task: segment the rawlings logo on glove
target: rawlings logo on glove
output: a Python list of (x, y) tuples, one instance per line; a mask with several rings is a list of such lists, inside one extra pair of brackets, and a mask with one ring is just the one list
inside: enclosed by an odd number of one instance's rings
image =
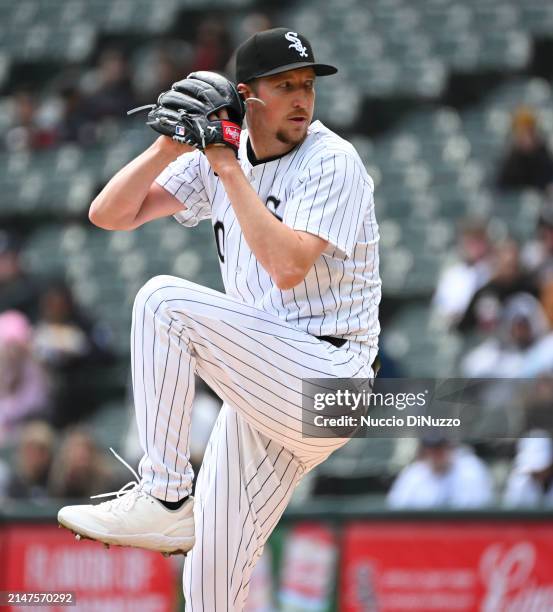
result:
[(228, 121), (221, 121), (223, 128), (223, 137), (225, 141), (235, 148), (239, 148), (241, 129), (237, 125), (232, 123)]
[[(245, 108), (241, 98), (233, 83), (221, 75), (213, 72), (200, 71), (189, 74), (187, 78), (173, 84), (171, 90), (164, 92), (158, 97), (157, 104), (145, 106), (131, 110), (128, 114), (150, 109), (146, 123), (157, 132), (170, 137), (176, 141), (190, 145), (202, 151), (209, 145), (221, 145), (230, 146), (236, 153), (239, 147), (241, 128), (245, 112)], [(229, 120), (219, 119), (216, 114), (222, 109), (226, 109)]]

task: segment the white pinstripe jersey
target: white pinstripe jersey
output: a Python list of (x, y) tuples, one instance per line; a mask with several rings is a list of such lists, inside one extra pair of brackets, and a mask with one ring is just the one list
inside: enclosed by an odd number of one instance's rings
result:
[(378, 247), (379, 233), (374, 211), (373, 184), (353, 146), (328, 129), (318, 120), (309, 127), (306, 139), (287, 154), (261, 163), (257, 162), (249, 145), (247, 130), (243, 130), (238, 158), (244, 173), (261, 199), (275, 216), (292, 228), (314, 234), (328, 241), (328, 246), (309, 271), (304, 281), (291, 290), (280, 290), (256, 259), (245, 240), (221, 181), (214, 173), (204, 155), (199, 152), (186, 153), (169, 165), (157, 179), (158, 183), (183, 203), (185, 209), (174, 217), (184, 226), (194, 226), (203, 219), (211, 219), (215, 234), (223, 280), (227, 293), (244, 302), (276, 315), (315, 336), (338, 336), (377, 347), (379, 333), (378, 310), (381, 294)]

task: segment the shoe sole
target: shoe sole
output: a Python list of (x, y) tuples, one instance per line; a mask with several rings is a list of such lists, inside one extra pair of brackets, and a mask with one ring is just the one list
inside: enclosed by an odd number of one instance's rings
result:
[[(107, 536), (101, 533), (83, 529), (79, 529), (72, 525), (65, 524), (63, 521), (58, 519), (59, 527), (63, 527), (73, 533), (77, 540), (86, 539), (103, 543), (105, 547), (109, 548), (110, 546), (129, 547), (139, 548), (161, 553), (164, 556), (178, 555), (180, 554), (185, 555), (193, 548), (195, 541), (195, 536), (184, 538), (179, 538), (179, 544), (182, 548), (171, 546), (148, 546), (143, 543), (137, 544), (131, 543), (134, 537), (137, 541), (144, 538), (144, 535), (134, 536), (130, 535), (120, 536)], [(126, 542), (122, 543), (118, 540), (124, 538)], [(156, 534), (154, 537), (159, 538), (164, 537)], [(174, 538), (169, 539), (174, 540)]]

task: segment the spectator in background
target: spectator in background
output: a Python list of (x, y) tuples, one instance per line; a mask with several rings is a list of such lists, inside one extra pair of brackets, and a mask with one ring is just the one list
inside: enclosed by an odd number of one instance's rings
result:
[(125, 118), (128, 110), (136, 106), (136, 98), (132, 86), (131, 75), (128, 63), (122, 52), (116, 49), (107, 49), (100, 56), (97, 68), (89, 77), (89, 81), (86, 85), (86, 107), (89, 118), (96, 121), (108, 117), (112, 117), (121, 119)]
[(39, 291), (38, 283), (28, 274), (24, 270), (20, 257), (21, 241), (15, 233), (0, 229), (0, 312), (13, 309), (21, 312), (34, 321), (37, 314), (37, 310)]
[(458, 322), (465, 312), (475, 292), (488, 282), (491, 272), (491, 250), (486, 223), (480, 220), (466, 220), (459, 226), (458, 237), (458, 243), (459, 261), (447, 268), (441, 275), (432, 302), (436, 314), (441, 317), (449, 324), (454, 324)]
[(546, 268), (545, 265), (538, 277), (538, 282), (539, 298), (550, 326), (553, 328), (553, 257)]
[(524, 360), (517, 375), (521, 378), (534, 378), (553, 374), (553, 331), (548, 331), (550, 332), (534, 344), (526, 353)]
[(0, 315), (0, 442), (7, 437), (24, 421), (35, 415), (47, 415), (49, 406), (50, 390), (48, 378), (42, 368), (36, 361), (31, 352), (32, 346), (33, 330), (27, 318), (21, 313), (17, 311), (6, 311)]
[(522, 250), (521, 259), (526, 269), (531, 273), (538, 274), (553, 265), (553, 204), (547, 202), (540, 212), (538, 219), (535, 238), (527, 243)]
[(57, 384), (54, 423), (58, 428), (80, 419), (83, 415), (95, 408), (90, 392), (89, 378), (91, 369), (100, 364), (109, 364), (113, 357), (109, 342), (109, 334), (102, 324), (93, 322), (83, 314), (76, 304), (69, 288), (62, 282), (51, 283), (40, 298), (40, 311), (35, 331), (34, 348), (37, 358), (44, 364)]
[(545, 190), (553, 185), (553, 160), (551, 154), (541, 136), (538, 129), (535, 112), (530, 107), (521, 106), (515, 112), (512, 120), (511, 143), (505, 156), (500, 163), (496, 180), (498, 187), (505, 189), (523, 188), (527, 187)]
[(403, 469), (393, 484), (388, 494), (387, 503), (392, 509), (429, 509), (448, 508), (463, 509), (483, 507), (491, 503), (493, 495), (492, 481), (487, 467), (474, 453), (471, 448), (464, 446), (457, 446), (440, 434), (431, 434), (421, 439), (418, 457), (414, 462)]
[(230, 37), (224, 20), (220, 18), (208, 17), (202, 21), (198, 27), (194, 44), (193, 59), (191, 65), (193, 71), (204, 70), (219, 71), (223, 71), (232, 51)]
[(59, 141), (63, 143), (75, 143), (84, 146), (94, 144), (96, 140), (95, 127), (94, 123), (88, 115), (86, 105), (86, 101), (78, 85), (78, 75), (72, 73), (68, 73), (62, 77), (57, 86), (58, 93), (60, 101), (60, 113), (56, 128)]
[(500, 325), (496, 334), (485, 340), (466, 355), (461, 365), (462, 375), (472, 378), (515, 378), (519, 376), (527, 358), (528, 353), (548, 332), (548, 323), (539, 302), (531, 295), (523, 293), (518, 293), (508, 299), (502, 312)]
[(191, 72), (190, 63), (192, 55), (191, 45), (180, 40), (167, 40), (145, 48), (141, 48), (134, 61), (133, 76), (133, 87), (139, 98), (139, 103), (148, 104), (156, 101), (160, 92), (169, 90), (173, 83), (184, 78)]
[(121, 485), (120, 480), (107, 465), (104, 456), (104, 451), (100, 452), (92, 435), (84, 429), (73, 429), (66, 434), (54, 459), (52, 466), (49, 488), (51, 495), (56, 498), (83, 499), (107, 490), (116, 490)]
[[(520, 399), (518, 403), (522, 413), (522, 426), (518, 431), (525, 430), (523, 431), (538, 429), (553, 430), (553, 412), (552, 408), (553, 400), (553, 366), (549, 374), (539, 376), (523, 385)], [(523, 372), (520, 378), (529, 378)]]
[(35, 151), (50, 148), (56, 144), (56, 131), (41, 124), (38, 114), (36, 96), (26, 91), (19, 91), (12, 96), (13, 106), (13, 116), (11, 122), (11, 126), (7, 131), (4, 138), (4, 145), (7, 150), (12, 151)]
[(48, 496), (48, 478), (54, 451), (55, 437), (52, 428), (46, 423), (39, 421), (27, 423), (21, 431), (16, 452), (15, 468), (9, 479), (7, 487), (7, 496), (11, 498), (45, 500)]
[(34, 344), (36, 353), (44, 363), (55, 369), (63, 369), (77, 363), (81, 365), (87, 362), (105, 361), (111, 357), (110, 335), (101, 323), (96, 323), (90, 320), (78, 307), (68, 286), (62, 282), (53, 282), (46, 289), (40, 298), (39, 315), (36, 327)]
[(464, 332), (478, 331), (487, 333), (494, 332), (501, 318), (501, 311), (506, 300), (514, 294), (523, 292), (537, 295), (537, 290), (534, 280), (522, 269), (519, 254), (519, 247), (516, 241), (508, 239), (495, 245), (492, 261), (493, 270), (491, 279), (479, 289), (475, 293), (470, 302), (464, 315), (457, 326), (459, 331)]
[(523, 262), (530, 273), (535, 277), (539, 293), (539, 297), (551, 327), (553, 327), (553, 203), (548, 203), (543, 208), (539, 216), (535, 240), (531, 241), (525, 245), (522, 255)]
[(517, 453), (514, 464), (514, 468), (508, 479), (503, 499), (504, 505), (508, 507), (544, 507), (553, 508), (553, 441), (547, 432), (543, 430), (533, 430), (518, 441)]
[(77, 309), (71, 291), (62, 283), (54, 283), (47, 288), (40, 299), (39, 317), (36, 325), (35, 338), (35, 351), (43, 363), (54, 369), (62, 369), (76, 362), (81, 362), (90, 356), (94, 347), (90, 338), (90, 326)]

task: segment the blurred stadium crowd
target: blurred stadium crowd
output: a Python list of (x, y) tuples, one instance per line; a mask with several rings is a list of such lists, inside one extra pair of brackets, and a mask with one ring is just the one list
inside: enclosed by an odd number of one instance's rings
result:
[[(187, 233), (167, 219), (130, 233), (101, 231), (87, 223), (87, 206), (109, 177), (155, 138), (138, 117), (126, 118), (127, 109), (155, 101), (159, 93), (192, 70), (216, 70), (232, 75), (232, 48), (254, 31), (285, 23), (311, 37), (319, 58), (333, 58), (341, 72), (318, 90), (316, 116), (354, 143), (375, 181), (377, 215), (381, 226), (382, 320), (382, 377), (459, 377), (533, 381), (522, 394), (494, 381), (482, 405), (481, 441), (469, 447), (434, 434), (422, 439), (355, 439), (314, 472), (297, 495), (300, 500), (307, 496), (378, 494), (394, 508), (479, 507), (500, 503), (510, 506), (553, 506), (553, 155), (553, 68), (553, 5), (536, 0), (429, 0), (424, 3), (406, 0), (266, 2), (251, 0), (221, 0), (207, 8), (203, 0), (108, 1), (22, 0), (0, 5), (0, 127), (0, 498), (45, 500), (55, 497), (83, 498), (119, 486), (124, 480), (104, 450), (114, 445), (133, 461), (140, 454), (127, 430), (133, 427), (132, 400), (128, 390), (128, 338), (132, 300), (138, 288), (153, 274), (170, 273), (222, 289), (209, 223)], [(217, 401), (208, 389), (201, 388), (195, 412), (196, 466), (217, 412)]]

